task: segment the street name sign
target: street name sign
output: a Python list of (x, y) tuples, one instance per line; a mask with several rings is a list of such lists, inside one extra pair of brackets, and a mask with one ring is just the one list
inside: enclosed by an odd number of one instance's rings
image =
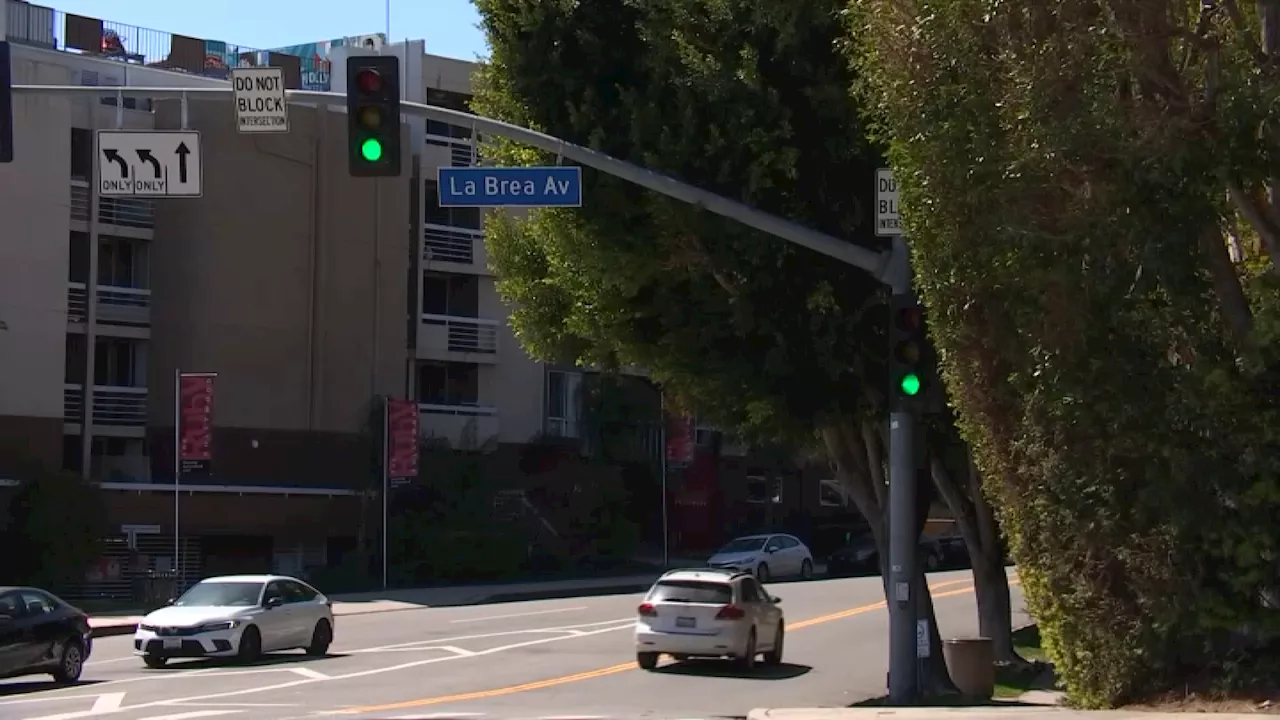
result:
[(439, 205), (443, 207), (507, 207), (522, 208), (545, 207), (582, 207), (581, 168), (576, 166), (553, 166), (546, 167), (438, 167), (438, 183)]
[(98, 155), (96, 159), (98, 187), (101, 196), (202, 197), (202, 152), (199, 131), (144, 131), (100, 130), (97, 134)]
[(876, 236), (887, 237), (902, 235), (899, 212), (899, 194), (893, 171), (889, 169), (877, 169), (876, 178)]
[(237, 128), (240, 133), (287, 133), (289, 128), (283, 69), (278, 67), (238, 67), (231, 70)]

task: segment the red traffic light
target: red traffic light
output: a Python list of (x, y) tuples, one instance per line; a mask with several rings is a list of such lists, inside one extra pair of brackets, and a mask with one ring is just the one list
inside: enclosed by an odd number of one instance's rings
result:
[(923, 326), (923, 309), (919, 306), (915, 306), (900, 309), (895, 320), (897, 327), (904, 332), (910, 332), (919, 331)]
[(359, 72), (356, 77), (357, 85), (361, 92), (369, 94), (379, 93), (383, 87), (383, 80), (380, 74), (376, 70), (370, 69), (364, 69)]

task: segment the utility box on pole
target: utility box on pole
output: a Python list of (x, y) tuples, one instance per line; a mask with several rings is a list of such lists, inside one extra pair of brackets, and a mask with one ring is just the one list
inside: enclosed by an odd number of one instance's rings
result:
[(4, 40), (3, 28), (0, 26), (0, 163), (12, 163), (14, 158), (14, 114), (12, 84), (12, 63), (9, 43)]

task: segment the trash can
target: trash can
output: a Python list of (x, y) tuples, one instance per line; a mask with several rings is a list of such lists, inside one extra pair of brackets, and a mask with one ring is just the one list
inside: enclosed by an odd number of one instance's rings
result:
[(950, 675), (955, 685), (964, 695), (988, 700), (994, 695), (995, 671), (992, 642), (990, 638), (979, 637), (946, 639), (943, 643), (943, 654)]

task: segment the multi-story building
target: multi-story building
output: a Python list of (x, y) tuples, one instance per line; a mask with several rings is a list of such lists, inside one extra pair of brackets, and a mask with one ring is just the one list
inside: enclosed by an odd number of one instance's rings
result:
[[(479, 210), (438, 207), (435, 168), (477, 162), (473, 129), (408, 119), (405, 179), (354, 179), (346, 171), (346, 120), (339, 108), (292, 105), (287, 135), (239, 135), (230, 102), (190, 99), (185, 114), (178, 101), (119, 98), (108, 91), (101, 95), (18, 95), (15, 99), (16, 160), (0, 166), (0, 440), (0, 481), (15, 471), (19, 453), (102, 484), (123, 555), (145, 554), (151, 569), (171, 568), (176, 513), (184, 556), (177, 563), (188, 575), (271, 563), (281, 571), (325, 563), (354, 544), (370, 479), (367, 421), (375, 396), (411, 397), (420, 403), (423, 435), (491, 456), (489, 471), (519, 487), (517, 447), (540, 435), (579, 436), (581, 371), (532, 362), (511, 334), (488, 264)], [(228, 62), (264, 62), (283, 67), (293, 88), (314, 60), (126, 27), (14, 0), (5, 3), (16, 84), (225, 88)], [(94, 185), (94, 132), (101, 129), (176, 129), (185, 126), (202, 134), (204, 194), (199, 198), (102, 198)], [(216, 371), (212, 472), (175, 483), (175, 371)], [(420, 41), (380, 48), (402, 56), (405, 99), (467, 109), (473, 64), (425, 54)], [(112, 565), (107, 579), (127, 580), (130, 570)], [(777, 503), (767, 491), (747, 502)], [(345, 48), (337, 48), (330, 60), (340, 65)]]

